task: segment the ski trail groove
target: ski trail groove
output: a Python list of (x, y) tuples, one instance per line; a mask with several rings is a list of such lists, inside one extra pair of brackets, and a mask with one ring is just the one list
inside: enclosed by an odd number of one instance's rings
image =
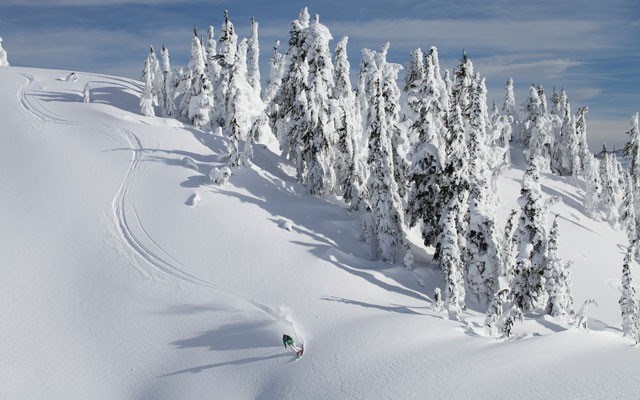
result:
[[(297, 332), (292, 318), (285, 316), (280, 312), (265, 304), (250, 298), (230, 289), (222, 287), (212, 282), (204, 280), (186, 272), (187, 267), (173, 256), (155, 240), (151, 236), (143, 225), (138, 212), (130, 199), (130, 193), (134, 186), (134, 174), (138, 168), (143, 147), (139, 139), (132, 131), (123, 128), (118, 130), (129, 144), (133, 152), (133, 157), (119, 190), (113, 201), (113, 210), (121, 236), (131, 249), (159, 271), (174, 278), (187, 283), (194, 284), (226, 293), (241, 300), (245, 303), (274, 320), (288, 325), (293, 331)], [(133, 215), (133, 222), (127, 214), (127, 205), (130, 205)], [(139, 227), (140, 236), (136, 233)]]

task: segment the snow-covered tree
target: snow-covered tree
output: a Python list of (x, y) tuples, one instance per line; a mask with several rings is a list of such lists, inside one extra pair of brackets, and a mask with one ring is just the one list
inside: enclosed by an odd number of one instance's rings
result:
[(634, 200), (635, 222), (636, 232), (640, 232), (639, 227), (640, 229), (640, 116), (638, 112), (631, 118), (631, 126), (630, 130), (626, 132), (628, 139), (625, 145), (624, 150), (625, 157), (629, 160), (628, 165), (628, 171), (630, 179), (630, 186), (633, 192)]
[(155, 115), (154, 107), (157, 103), (157, 98), (154, 91), (153, 87), (153, 83), (150, 63), (148, 59), (145, 62), (144, 77), (145, 75), (145, 84), (144, 91), (141, 97), (140, 101), (141, 113), (146, 116), (154, 117)]
[(424, 54), (420, 48), (415, 48), (411, 54), (411, 60), (408, 66), (405, 76), (405, 84), (403, 90), (405, 94), (408, 108), (410, 114), (410, 118), (415, 121), (420, 108), (421, 89), (425, 78), (425, 67)]
[(580, 161), (580, 167), (581, 173), (584, 173), (586, 168), (584, 163), (588, 163), (593, 155), (589, 149), (587, 139), (586, 113), (589, 111), (588, 107), (580, 107), (574, 117), (575, 119), (576, 134), (578, 145)]
[(619, 302), (623, 321), (623, 330), (624, 336), (633, 339), (636, 343), (640, 342), (640, 315), (635, 290), (632, 283), (631, 270), (631, 264), (633, 260), (633, 246), (629, 246), (624, 259), (621, 282), (622, 292)]
[(601, 203), (604, 209), (606, 219), (612, 226), (617, 227), (620, 221), (620, 207), (623, 202), (624, 194), (624, 181), (620, 174), (622, 167), (614, 154), (605, 152), (599, 164), (599, 170), (601, 185)]
[(495, 205), (494, 194), (495, 190), (490, 169), (494, 163), (487, 142), (486, 90), (483, 82), (476, 78), (477, 85), (474, 89), (468, 128), (469, 142), (469, 205), (466, 218), (468, 226), (465, 271), (465, 278), (469, 292), (473, 294), (480, 303), (487, 304), (497, 289), (497, 277), (501, 264), (500, 242), (495, 221)]
[(225, 134), (230, 139), (229, 153), (227, 157), (227, 162), (229, 166), (249, 166), (252, 155), (252, 137), (250, 133), (252, 124), (251, 117), (251, 98), (254, 94), (254, 91), (247, 79), (247, 50), (248, 44), (247, 39), (242, 39), (235, 53), (236, 57), (231, 70), (229, 85), (226, 102), (226, 119)]
[(598, 206), (600, 202), (601, 186), (601, 181), (599, 171), (599, 160), (590, 152), (584, 154), (582, 159), (583, 163), (582, 171), (585, 181), (585, 192), (584, 205), (587, 215), (594, 219), (599, 220), (600, 216), (598, 210)]
[(458, 223), (459, 215), (463, 212), (459, 209), (460, 203), (457, 199), (452, 198), (444, 209), (440, 223), (441, 231), (439, 243), (440, 247), (440, 253), (439, 257), (441, 269), (443, 270), (445, 277), (446, 293), (445, 304), (452, 318), (456, 319), (460, 319), (460, 315), (466, 307), (465, 302), (465, 289), (463, 273), (463, 261), (459, 243), (460, 239), (458, 233)]
[(236, 60), (236, 54), (238, 46), (238, 37), (235, 31), (234, 25), (230, 19), (228, 11), (224, 10), (224, 20), (220, 32), (220, 37), (217, 44), (217, 53), (215, 57), (217, 64), (212, 72), (213, 76), (212, 75), (214, 90), (213, 96), (215, 105), (211, 119), (218, 125), (222, 127), (227, 126), (226, 104), (229, 95), (228, 93), (233, 65)]
[(269, 116), (277, 114), (277, 110), (272, 110), (272, 102), (281, 85), (285, 66), (285, 56), (279, 52), (280, 41), (276, 39), (273, 49), (273, 54), (269, 62), (269, 73), (266, 81), (267, 85), (263, 93), (262, 98), (264, 102), (269, 108)]
[(512, 289), (515, 305), (524, 312), (532, 311), (539, 307), (544, 307), (546, 303), (546, 293), (544, 289), (544, 271), (547, 258), (547, 249), (546, 208), (543, 201), (537, 160), (530, 160), (529, 165), (524, 175), (521, 191), (521, 195), (518, 201), (521, 207), (518, 225), (515, 236), (517, 248), (516, 259)]
[(420, 133), (411, 152), (412, 161), (409, 170), (408, 177), (411, 187), (408, 198), (407, 216), (410, 227), (420, 224), (423, 241), (427, 247), (435, 245), (439, 230), (439, 225), (442, 209), (440, 193), (440, 183), (442, 178), (443, 158), (438, 148), (434, 145), (435, 127), (436, 123), (431, 113), (427, 113), (420, 117)]
[(515, 139), (521, 142), (524, 142), (523, 134), (518, 109), (517, 109), (512, 78), (509, 78), (506, 83), (505, 90), (505, 97), (502, 108), (502, 113), (507, 119), (511, 127), (511, 139)]
[(628, 171), (624, 171), (623, 175), (624, 187), (624, 195), (620, 209), (620, 218), (621, 224), (627, 235), (629, 242), (635, 246), (635, 251), (634, 255), (637, 259), (640, 248), (638, 245), (638, 235), (636, 223), (635, 202), (635, 195)]
[(402, 206), (394, 176), (394, 168), (392, 148), (390, 134), (386, 120), (386, 100), (383, 94), (383, 71), (376, 67), (368, 81), (372, 88), (366, 92), (373, 94), (369, 101), (370, 106), (366, 121), (366, 135), (369, 139), (367, 164), (369, 175), (367, 183), (368, 203), (368, 215), (364, 226), (365, 232), (364, 236), (368, 240), (372, 257), (394, 263), (406, 250), (403, 228), (404, 223)]
[(311, 121), (307, 97), (309, 69), (307, 58), (307, 48), (304, 43), (309, 25), (309, 14), (305, 7), (297, 20), (292, 21), (292, 28), (290, 32), (289, 46), (286, 56), (286, 64), (280, 87), (273, 100), (273, 107), (276, 113), (272, 117), (272, 128), (279, 140), (282, 154), (295, 164), (299, 182), (303, 178), (302, 174), (304, 166), (301, 145), (302, 136), (310, 129)]
[(2, 43), (3, 39), (0, 36), (0, 67), (3, 66), (8, 66), (10, 65), (8, 59), (7, 53), (5, 49), (2, 47)]
[(91, 101), (90, 98), (90, 94), (91, 88), (89, 83), (86, 83), (86, 84), (83, 90), (83, 101), (84, 103), (88, 103)]
[(473, 84), (475, 77), (473, 65), (470, 59), (464, 51), (462, 57), (453, 72), (454, 76), (451, 99), (451, 108), (456, 106), (460, 107), (462, 117), (465, 122), (469, 119), (471, 112), (471, 106), (473, 91)]
[(161, 53), (163, 82), (162, 98), (164, 102), (162, 106), (165, 116), (169, 117), (176, 115), (176, 107), (174, 99), (176, 86), (174, 80), (174, 74), (171, 68), (169, 50), (163, 45)]
[(444, 310), (444, 305), (442, 299), (441, 289), (439, 288), (435, 288), (434, 293), (434, 297), (431, 309), (435, 312), (440, 312)]
[(545, 269), (545, 287), (548, 294), (548, 300), (546, 312), (554, 317), (564, 315), (572, 316), (574, 312), (573, 307), (573, 299), (571, 293), (570, 269), (572, 262), (563, 263), (558, 253), (558, 243), (559, 235), (558, 216), (556, 216), (553, 223), (549, 236), (548, 249), (548, 258)]
[(376, 54), (376, 61), (382, 73), (382, 89), (385, 100), (385, 119), (390, 136), (392, 148), (394, 167), (393, 171), (395, 180), (398, 188), (400, 197), (405, 198), (408, 189), (407, 176), (408, 165), (407, 156), (409, 143), (406, 131), (400, 124), (400, 102), (401, 92), (397, 84), (399, 71), (403, 68), (398, 64), (387, 62), (387, 55), (390, 44), (387, 42), (382, 47), (381, 51)]
[[(191, 107), (191, 98), (194, 93), (199, 94), (202, 90), (202, 76), (205, 71), (205, 63), (202, 45), (196, 29), (194, 29), (194, 35), (192, 41), (190, 61), (184, 74), (181, 89), (183, 96), (179, 106), (179, 111), (181, 115), (192, 120), (191, 116), (189, 114), (190, 109), (196, 109)], [(195, 88), (192, 86), (197, 85)]]
[(575, 119), (571, 112), (570, 104), (568, 102), (563, 88), (559, 98), (560, 105), (555, 112), (564, 114), (558, 116), (561, 118), (560, 136), (558, 140), (552, 163), (552, 171), (563, 176), (577, 176), (581, 169), (580, 152), (579, 144), (576, 130)]
[(510, 286), (515, 276), (515, 268), (517, 252), (517, 243), (515, 235), (517, 227), (516, 220), (518, 214), (518, 210), (512, 210), (504, 228), (502, 243), (502, 267), (498, 273), (498, 281), (501, 286)]
[(490, 335), (495, 336), (502, 331), (504, 305), (507, 301), (510, 289), (506, 288), (506, 289), (499, 290), (493, 294), (492, 300), (488, 308), (485, 319), (485, 325)]
[(260, 55), (258, 29), (259, 25), (255, 18), (251, 18), (251, 36), (248, 42), (247, 53), (246, 59), (247, 57), (248, 80), (251, 86), (254, 90), (254, 96), (260, 98), (262, 89), (261, 86), (261, 81), (259, 65), (259, 53)]
[(337, 112), (332, 113), (335, 119), (334, 125), (338, 134), (338, 145), (339, 149), (336, 169), (338, 187), (343, 198), (352, 208), (357, 209), (364, 196), (364, 161), (361, 156), (359, 139), (362, 134), (362, 123), (359, 119), (360, 114), (356, 110), (356, 102), (350, 79), (350, 65), (347, 55), (347, 49), (348, 37), (344, 36), (338, 43), (335, 52), (335, 73), (334, 80), (335, 84), (333, 96), (336, 101)]
[(307, 94), (308, 100), (309, 125), (300, 138), (304, 163), (302, 174), (304, 183), (311, 194), (323, 194), (333, 191), (336, 186), (336, 178), (333, 164), (336, 159), (335, 150), (338, 141), (331, 113), (332, 109), (332, 103), (331, 98), (334, 85), (334, 70), (329, 43), (332, 37), (327, 27), (320, 22), (316, 14), (314, 21), (310, 24), (305, 36), (306, 55), (308, 66)]

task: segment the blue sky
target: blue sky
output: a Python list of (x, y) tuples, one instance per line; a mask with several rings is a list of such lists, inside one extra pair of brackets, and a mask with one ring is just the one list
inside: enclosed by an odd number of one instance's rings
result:
[(248, 35), (250, 18), (254, 15), (260, 24), (263, 77), (274, 39), (280, 39), (285, 52), (290, 22), (303, 6), (308, 6), (312, 14), (318, 14), (336, 39), (344, 35), (350, 36), (349, 53), (353, 69), (358, 67), (362, 47), (378, 49), (383, 42), (391, 41), (390, 60), (404, 65), (415, 47), (426, 49), (433, 45), (438, 47), (443, 68), (453, 69), (464, 48), (471, 58), (477, 71), (487, 78), (490, 99), (502, 103), (504, 83), (508, 77), (514, 77), (517, 101), (524, 101), (530, 83), (541, 83), (550, 94), (552, 87), (565, 87), (574, 111), (580, 106), (589, 106), (588, 122), (590, 142), (595, 151), (604, 141), (619, 148), (625, 141), (631, 115), (640, 110), (640, 6), (637, 0), (529, 1), (488, 0), (456, 1), (402, 0), (389, 1), (375, 0), (362, 1), (334, 0), (300, 2), (285, 0), (256, 1), (188, 0), (1, 0), (0, 5), (0, 33), (12, 65), (107, 73), (138, 78), (150, 43), (157, 47), (165, 44), (170, 48), (173, 66), (187, 64), (193, 25), (201, 28), (203, 33), (210, 24), (219, 29), (224, 9), (228, 9), (239, 35)]

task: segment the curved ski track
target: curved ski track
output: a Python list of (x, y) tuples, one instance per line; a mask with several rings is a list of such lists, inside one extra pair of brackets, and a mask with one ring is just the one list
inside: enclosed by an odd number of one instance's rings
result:
[[(158, 271), (176, 280), (205, 287), (226, 293), (241, 300), (261, 312), (267, 315), (273, 320), (288, 325), (293, 331), (297, 331), (294, 322), (269, 306), (227, 288), (223, 288), (216, 284), (199, 278), (185, 271), (186, 266), (155, 241), (146, 230), (133, 203), (130, 199), (130, 194), (134, 188), (134, 176), (139, 166), (143, 149), (140, 139), (131, 131), (125, 128), (114, 128), (102, 124), (100, 131), (115, 140), (111, 132), (116, 131), (129, 145), (134, 155), (120, 186), (112, 202), (112, 209), (116, 225), (122, 240), (137, 254)], [(20, 74), (28, 80), (17, 92), (18, 100), (22, 108), (39, 120), (64, 125), (80, 125), (80, 122), (66, 119), (48, 110), (33, 93), (26, 93), (26, 88), (35, 82), (34, 76), (27, 74)]]

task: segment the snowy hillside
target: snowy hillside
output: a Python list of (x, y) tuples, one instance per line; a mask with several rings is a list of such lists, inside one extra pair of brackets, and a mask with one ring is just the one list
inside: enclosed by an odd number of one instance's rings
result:
[[(144, 85), (127, 79), (80, 72), (78, 82), (65, 81), (68, 72), (9, 67), (0, 68), (0, 261), (1, 265), (0, 399), (464, 399), (475, 398), (508, 399), (635, 399), (640, 397), (640, 355), (630, 340), (622, 337), (619, 298), (626, 235), (584, 215), (584, 191), (571, 179), (544, 173), (541, 182), (544, 195), (561, 197), (550, 213), (559, 214), (561, 258), (574, 260), (572, 286), (576, 309), (589, 297), (598, 302), (589, 309), (588, 331), (576, 329), (564, 319), (533, 316), (515, 324), (511, 339), (491, 339), (484, 330), (484, 309), (471, 303), (459, 322), (431, 309), (434, 289), (445, 287), (441, 270), (431, 263), (417, 232), (412, 239), (414, 270), (370, 260), (367, 247), (360, 239), (360, 213), (350, 213), (337, 198), (312, 196), (296, 181), (294, 168), (267, 145), (255, 144), (252, 167), (236, 169), (226, 185), (212, 184), (208, 176), (225, 151), (225, 139), (169, 119), (140, 116), (139, 101)], [(517, 204), (524, 168), (520, 149), (511, 148), (514, 166), (499, 179), (500, 225)], [(306, 346), (305, 356), (298, 360), (280, 341), (285, 332)], [(92, 103), (83, 103), (83, 88), (90, 83)], [(633, 272), (640, 280), (640, 271), (634, 263)]]

